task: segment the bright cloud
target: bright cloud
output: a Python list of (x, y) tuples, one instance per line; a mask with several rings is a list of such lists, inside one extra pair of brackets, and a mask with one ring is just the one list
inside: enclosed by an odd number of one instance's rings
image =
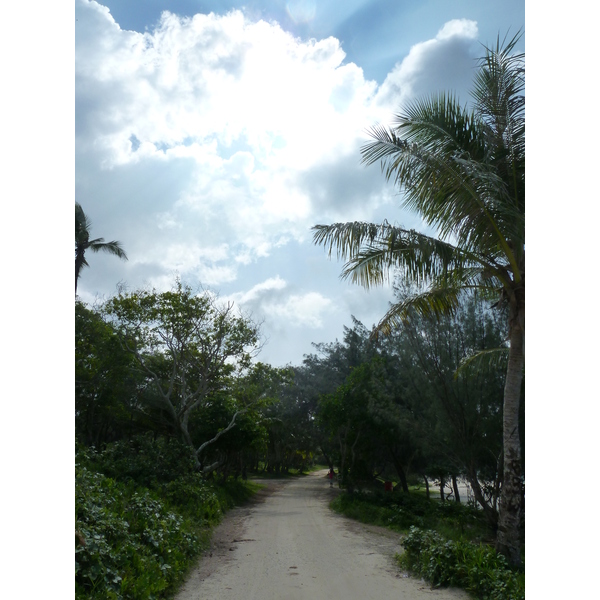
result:
[(462, 101), (466, 101), (466, 92), (470, 87), (474, 60), (482, 51), (476, 44), (478, 31), (476, 22), (464, 19), (448, 21), (440, 30), (435, 38), (415, 45), (411, 49), (407, 57), (392, 70), (377, 93), (378, 101), (387, 105), (392, 104), (396, 107), (405, 103), (411, 99), (439, 91), (457, 91)]
[[(305, 40), (296, 38), (274, 22), (252, 19), (241, 11), (184, 17), (165, 11), (155, 28), (142, 33), (122, 29), (104, 6), (92, 0), (76, 0), (76, 197), (94, 222), (94, 232), (123, 242), (129, 262), (94, 255), (95, 266), (86, 271), (80, 285), (82, 298), (89, 300), (97, 291), (109, 294), (120, 280), (134, 287), (147, 284), (169, 288), (175, 273), (192, 286), (199, 284), (225, 289), (228, 298), (263, 319), (271, 331), (283, 332), (291, 326), (297, 338), (302, 327), (313, 330), (349, 318), (350, 304), (333, 289), (339, 269), (328, 280), (316, 281), (313, 268), (310, 281), (293, 281), (294, 269), (310, 270), (303, 262), (314, 224), (344, 220), (379, 220), (384, 211), (394, 221), (395, 192), (377, 169), (360, 166), (360, 146), (367, 140), (366, 130), (376, 122), (388, 122), (401, 102), (436, 89), (466, 88), (477, 51), (477, 23), (464, 20), (448, 21), (434, 38), (415, 45), (381, 85), (366, 79), (359, 65), (348, 63), (341, 42), (333, 37)], [(286, 3), (291, 17), (310, 21), (316, 2), (299, 1)], [(292, 259), (282, 258), (292, 245), (299, 254)]]
[[(151, 163), (155, 181), (170, 181), (181, 160), (192, 161), (192, 175), (176, 188), (152, 187), (149, 180), (141, 180), (134, 199), (123, 198), (123, 202), (137, 202), (142, 191), (144, 218), (153, 222), (150, 240), (161, 244), (156, 268), (176, 268), (187, 274), (208, 274), (216, 285), (235, 279), (235, 269), (207, 263), (197, 245), (209, 248), (227, 242), (243, 263), (268, 256), (274, 246), (282, 240), (303, 239), (314, 222), (314, 201), (299, 175), (322, 166), (334, 165), (351, 157), (353, 168), (365, 126), (372, 121), (374, 82), (365, 81), (360, 67), (343, 63), (345, 54), (336, 38), (300, 41), (272, 23), (250, 21), (239, 11), (182, 18), (165, 11), (155, 31), (142, 33), (122, 30), (105, 7), (93, 1), (79, 0), (77, 5), (78, 27), (76, 58), (77, 98), (77, 142), (79, 173), (91, 168), (88, 179), (103, 179), (105, 184), (138, 166)], [(147, 263), (156, 253), (146, 251), (138, 262), (132, 261), (131, 270), (140, 262)], [(327, 215), (327, 202), (321, 202), (318, 211)], [(122, 221), (114, 226), (126, 228)]]
[(324, 315), (332, 309), (332, 301), (318, 292), (292, 292), (286, 281), (277, 275), (254, 286), (248, 291), (244, 293), (238, 293), (228, 297), (242, 308), (259, 318), (265, 317), (274, 322), (275, 328), (284, 324), (296, 328), (306, 327), (314, 329), (322, 327)]

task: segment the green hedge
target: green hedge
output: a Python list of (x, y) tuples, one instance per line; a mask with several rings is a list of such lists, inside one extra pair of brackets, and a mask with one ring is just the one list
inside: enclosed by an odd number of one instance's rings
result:
[(436, 532), (412, 527), (402, 543), (405, 552), (397, 557), (398, 563), (404, 568), (421, 576), (435, 586), (454, 586), (464, 588), (483, 600), (524, 600), (525, 596), (524, 573), (510, 570), (504, 557), (488, 546), (471, 542), (448, 540)]
[(186, 571), (191, 561), (200, 551), (200, 544), (192, 523), (166, 508), (165, 504), (147, 490), (136, 489), (129, 485), (119, 483), (99, 473), (95, 473), (79, 465), (76, 469), (76, 534), (75, 565), (77, 599), (155, 599), (179, 580)]
[[(208, 543), (211, 525), (218, 523), (227, 509), (249, 498), (258, 486), (232, 480), (222, 484), (205, 481), (200, 474), (192, 472), (178, 443), (140, 438), (130, 442), (113, 444), (101, 453), (81, 448), (76, 454), (76, 495), (75, 576), (76, 600), (156, 600), (167, 597), (177, 589), (192, 563)], [(179, 457), (184, 459), (181, 464), (176, 462)]]
[(332, 509), (348, 517), (367, 523), (379, 525), (400, 532), (408, 531), (411, 525), (426, 529), (442, 530), (447, 537), (457, 539), (467, 537), (471, 539), (481, 539), (490, 535), (489, 529), (482, 512), (466, 505), (453, 502), (441, 502), (427, 499), (416, 494), (407, 494), (403, 492), (359, 492), (339, 494), (330, 504)]

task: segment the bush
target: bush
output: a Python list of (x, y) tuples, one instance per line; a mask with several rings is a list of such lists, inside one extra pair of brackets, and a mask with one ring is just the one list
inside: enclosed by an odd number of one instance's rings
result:
[(397, 531), (408, 531), (411, 526), (434, 529), (441, 528), (452, 538), (461, 538), (467, 534), (471, 537), (479, 538), (490, 534), (482, 512), (468, 506), (452, 502), (442, 503), (424, 498), (418, 495), (401, 492), (392, 492), (376, 491), (374, 492), (356, 492), (352, 494), (340, 494), (331, 504), (331, 509), (362, 522), (384, 526)]
[[(219, 485), (203, 480), (200, 474), (190, 471), (184, 459), (190, 454), (180, 455), (185, 464), (174, 465), (181, 448), (181, 444), (158, 440), (155, 446), (149, 438), (140, 437), (133, 441), (111, 444), (102, 454), (80, 449), (76, 456), (76, 536), (75, 544), (76, 600), (153, 600), (167, 596), (183, 578), (193, 560), (202, 550), (202, 540), (208, 541), (208, 525), (218, 523), (226, 510), (252, 495), (254, 486), (232, 481)], [(173, 473), (169, 481), (169, 464), (174, 466)], [(102, 467), (113, 476), (97, 472)], [(142, 486), (140, 482), (148, 484), (152, 489)]]
[(524, 574), (512, 571), (508, 566), (504, 557), (496, 553), (491, 547), (466, 541), (457, 541), (447, 540), (436, 532), (412, 527), (402, 544), (406, 552), (397, 556), (398, 563), (403, 567), (421, 576), (435, 586), (445, 586), (452, 585), (465, 588), (483, 600), (524, 600)]
[(219, 493), (215, 490), (215, 486), (205, 481), (199, 473), (193, 473), (164, 484), (160, 487), (161, 495), (185, 514), (199, 521), (203, 521), (209, 524), (217, 524), (221, 519), (225, 502), (219, 498)]
[(110, 444), (101, 452), (90, 455), (97, 470), (119, 481), (133, 481), (138, 485), (153, 489), (160, 485), (195, 473), (195, 466), (189, 447), (176, 439), (159, 437), (155, 440), (152, 434), (135, 435), (131, 440), (122, 440)]
[(152, 599), (178, 581), (186, 570), (191, 560), (200, 550), (198, 539), (191, 524), (178, 515), (170, 511), (148, 491), (136, 491), (130, 486), (118, 483), (102, 474), (92, 472), (82, 466), (76, 466), (76, 547), (75, 551), (76, 598), (139, 599)]

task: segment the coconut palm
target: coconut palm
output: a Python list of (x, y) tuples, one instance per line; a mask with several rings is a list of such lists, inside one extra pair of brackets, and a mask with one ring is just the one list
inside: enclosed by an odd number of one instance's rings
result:
[(75, 294), (77, 294), (77, 285), (81, 270), (84, 266), (89, 266), (85, 258), (85, 252), (88, 250), (95, 252), (103, 251), (115, 255), (124, 260), (128, 260), (125, 252), (118, 241), (104, 242), (104, 238), (90, 239), (91, 222), (84, 212), (80, 204), (76, 202), (75, 207)]
[(454, 96), (442, 93), (410, 104), (395, 117), (394, 128), (374, 126), (369, 133), (373, 139), (362, 148), (363, 163), (370, 164), (380, 162), (386, 178), (393, 181), (403, 193), (402, 205), (418, 213), (438, 235), (432, 236), (385, 222), (379, 225), (359, 222), (314, 226), (314, 241), (345, 260), (342, 277), (369, 287), (387, 282), (395, 273), (417, 284), (415, 294), (392, 305), (376, 329), (384, 334), (412, 313), (440, 315), (454, 311), (464, 291), (476, 289), (495, 299), (495, 305), (507, 305), (509, 313), (509, 354), (504, 395), (503, 421), (504, 473), (498, 524), (497, 548), (514, 564), (520, 564), (520, 528), (523, 487), (521, 451), (519, 436), (519, 407), (524, 365), (525, 301), (525, 183), (524, 54), (512, 54), (521, 35), (517, 34), (510, 42), (499, 42), (480, 60), (472, 92), (472, 108), (462, 107)]

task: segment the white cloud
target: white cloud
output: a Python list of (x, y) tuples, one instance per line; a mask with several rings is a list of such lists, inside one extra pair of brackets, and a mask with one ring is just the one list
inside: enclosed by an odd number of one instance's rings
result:
[(275, 290), (282, 290), (288, 285), (283, 279), (278, 276), (268, 279), (252, 287), (248, 292), (236, 295), (236, 300), (242, 304), (250, 302), (260, 298), (267, 292)]
[(304, 294), (292, 295), (288, 298), (284, 304), (274, 305), (270, 305), (269, 308), (273, 315), (288, 322), (291, 326), (296, 328), (305, 327), (316, 329), (321, 328), (324, 323), (324, 313), (328, 312), (332, 306), (332, 301), (321, 294), (317, 292), (309, 292)]
[(278, 275), (253, 286), (248, 292), (239, 292), (226, 298), (233, 301), (244, 310), (248, 311), (258, 318), (265, 318), (269, 329), (277, 330), (283, 326), (297, 328), (306, 327), (314, 329), (322, 327), (324, 315), (332, 308), (332, 301), (320, 293), (312, 291), (299, 293), (293, 292), (286, 281)]
[[(371, 124), (388, 121), (400, 102), (417, 94), (464, 83), (469, 76), (477, 27), (473, 21), (449, 21), (434, 39), (416, 45), (380, 87), (365, 78), (361, 67), (346, 60), (340, 41), (334, 38), (303, 40), (295, 38), (276, 24), (252, 20), (239, 11), (182, 18), (166, 11), (155, 29), (144, 33), (122, 30), (103, 5), (87, 0), (76, 1), (76, 195), (94, 224), (93, 233), (122, 242), (130, 258), (127, 264), (113, 257), (92, 256), (78, 288), (85, 299), (99, 292), (112, 293), (117, 282), (125, 279), (132, 288), (147, 284), (168, 290), (177, 272), (186, 283), (225, 287), (229, 298), (266, 321), (265, 326), (290, 344), (348, 318), (364, 291), (356, 289), (351, 301), (336, 288), (338, 268), (328, 268), (328, 279), (315, 280), (322, 257), (307, 259), (313, 224), (349, 220), (378, 220), (395, 202), (393, 187), (385, 182), (378, 169), (360, 166), (360, 148)], [(274, 361), (280, 360), (283, 342), (278, 343)], [(297, 254), (289, 258), (283, 256), (292, 246)], [(389, 220), (404, 220), (392, 212)], [(304, 280), (292, 279), (302, 270)], [(291, 327), (294, 339), (284, 338)]]
[(393, 107), (393, 110), (415, 98), (440, 91), (454, 91), (458, 93), (462, 101), (466, 101), (475, 62), (474, 58), (478, 56), (481, 51), (476, 43), (478, 31), (476, 22), (464, 19), (448, 21), (433, 39), (414, 45), (407, 56), (391, 71), (377, 93), (377, 101), (380, 105)]
[(477, 38), (478, 32), (477, 23), (473, 21), (465, 19), (454, 19), (444, 24), (436, 36), (436, 40), (440, 41), (449, 39), (453, 37), (458, 37), (475, 40)]
[[(351, 159), (354, 164), (366, 124), (376, 83), (365, 81), (361, 69), (352, 64), (343, 65), (344, 54), (337, 39), (299, 41), (275, 24), (250, 21), (239, 11), (182, 18), (165, 11), (155, 31), (143, 33), (122, 30), (104, 7), (94, 2), (80, 0), (77, 5), (78, 27), (76, 55), (77, 100), (77, 157), (80, 172), (92, 168), (91, 177), (108, 182), (137, 166), (152, 163), (156, 180), (168, 180), (182, 159), (194, 161), (193, 173), (179, 189), (163, 190), (161, 197), (151, 188), (144, 199), (136, 193), (125, 201), (154, 212), (162, 248), (161, 266), (173, 258), (172, 267), (189, 269), (195, 260), (188, 256), (182, 259), (178, 246), (196, 241), (208, 248), (225, 240), (235, 240), (237, 260), (243, 263), (268, 255), (280, 240), (304, 239), (313, 221), (313, 205), (306, 186), (298, 185), (298, 175), (313, 167)], [(139, 187), (152, 187), (148, 178)]]

